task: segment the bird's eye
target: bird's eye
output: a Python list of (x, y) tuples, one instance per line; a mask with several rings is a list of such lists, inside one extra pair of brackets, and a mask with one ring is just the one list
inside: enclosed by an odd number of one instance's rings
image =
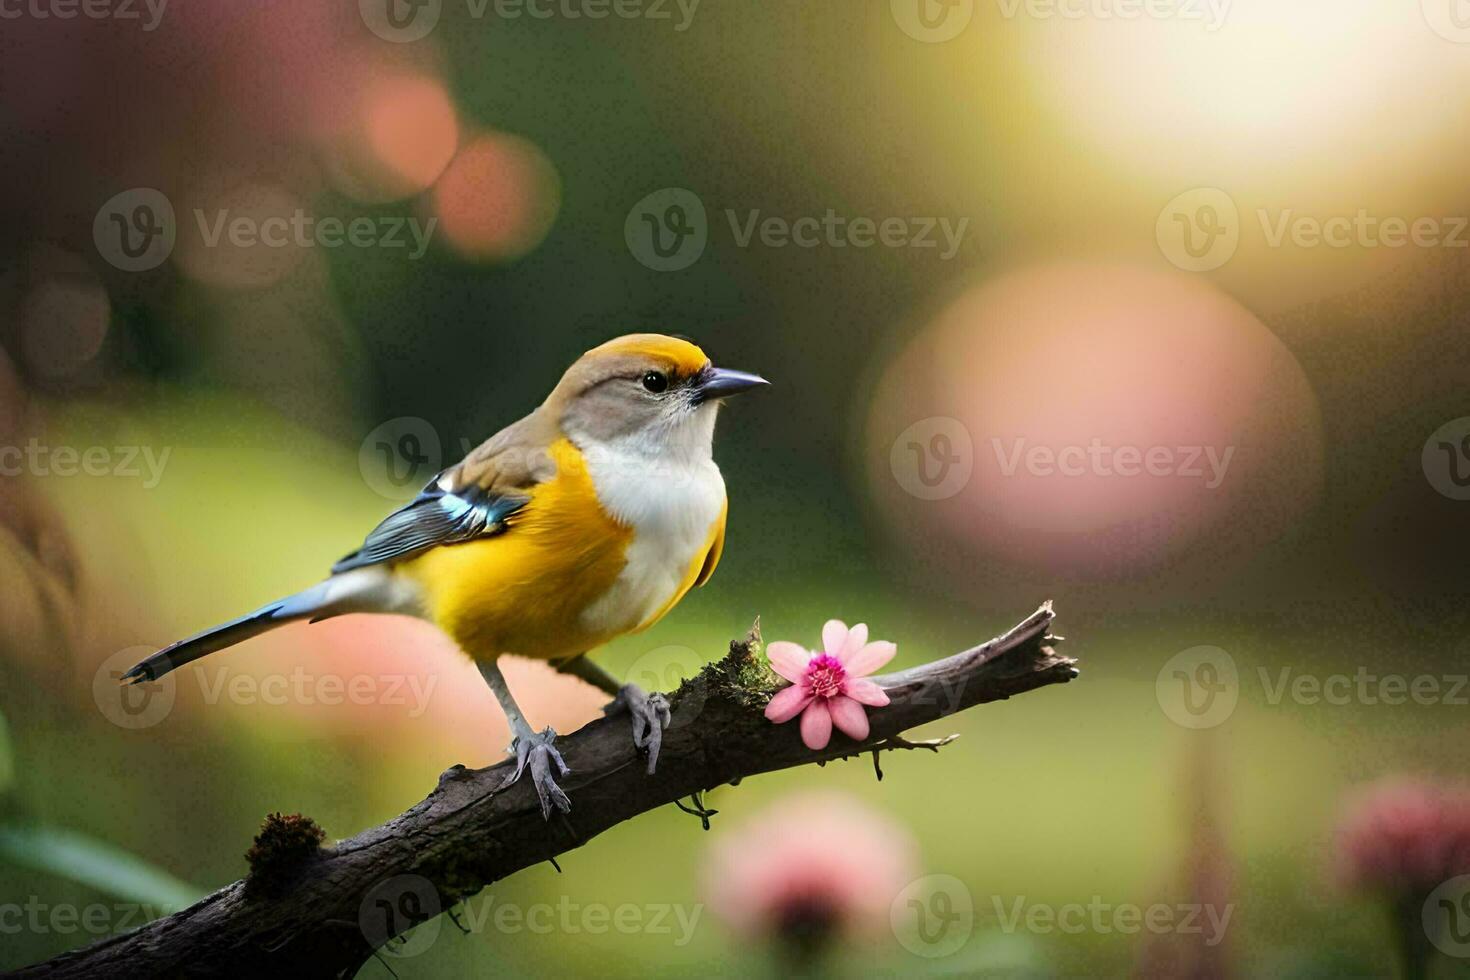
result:
[(668, 379), (664, 374), (656, 371), (649, 371), (642, 376), (642, 386), (651, 393), (660, 393), (666, 390), (668, 386)]

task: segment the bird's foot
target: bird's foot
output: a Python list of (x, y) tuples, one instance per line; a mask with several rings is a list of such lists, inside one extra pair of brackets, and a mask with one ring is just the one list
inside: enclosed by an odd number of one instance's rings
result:
[(553, 764), (562, 776), (571, 773), (560, 753), (554, 746), (556, 735), (552, 728), (548, 727), (541, 732), (528, 731), (515, 737), (512, 746), (517, 762), (514, 772), (502, 782), (497, 791), (505, 789), (517, 782), (529, 765), (532, 781), (537, 793), (544, 819), (549, 819), (553, 805), (563, 813), (570, 812), (570, 800), (554, 779)]
[(634, 747), (647, 749), (648, 760), (647, 774), (655, 773), (658, 756), (661, 748), (663, 730), (671, 723), (671, 712), (669, 703), (661, 692), (646, 693), (637, 684), (626, 684), (620, 690), (616, 698), (604, 708), (604, 714), (611, 716), (627, 711), (632, 717)]

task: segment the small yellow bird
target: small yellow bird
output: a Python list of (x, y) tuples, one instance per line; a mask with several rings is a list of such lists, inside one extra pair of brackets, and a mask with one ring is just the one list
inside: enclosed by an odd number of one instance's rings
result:
[(551, 727), (535, 732), (514, 701), (497, 661), (504, 653), (544, 659), (616, 696), (606, 711), (632, 714), (634, 744), (648, 751), (648, 772), (653, 773), (670, 708), (662, 695), (617, 683), (583, 654), (623, 634), (645, 630), (661, 619), (692, 587), (708, 581), (722, 555), (727, 505), (724, 481), (711, 453), (717, 407), (725, 396), (768, 384), (757, 375), (715, 367), (699, 346), (659, 333), (622, 336), (587, 352), (568, 369), (544, 403), (436, 476), (417, 497), (382, 520), (357, 550), (333, 565), (331, 576), (315, 586), (171, 645), (131, 668), (124, 681), (151, 681), (184, 664), (291, 621), (365, 612), (416, 615), (441, 627), (476, 664), (508, 717), (518, 766), (502, 787), (518, 780), (529, 765), (544, 815), (571, 807), (551, 768), (567, 773)]

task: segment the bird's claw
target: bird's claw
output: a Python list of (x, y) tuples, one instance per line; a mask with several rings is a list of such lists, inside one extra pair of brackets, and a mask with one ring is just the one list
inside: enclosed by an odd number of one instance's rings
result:
[(661, 748), (663, 731), (671, 722), (671, 711), (669, 702), (661, 692), (647, 693), (638, 685), (629, 683), (623, 686), (615, 699), (604, 708), (605, 715), (611, 716), (626, 711), (631, 715), (634, 746), (641, 749), (646, 748), (648, 757), (647, 774), (655, 773), (658, 756)]
[(556, 734), (552, 728), (548, 727), (541, 732), (515, 737), (512, 747), (517, 761), (515, 770), (497, 787), (497, 791), (506, 789), (519, 780), (529, 764), (533, 784), (538, 796), (543, 818), (549, 820), (553, 805), (563, 813), (570, 812), (570, 800), (556, 782), (552, 769), (553, 763), (562, 776), (568, 775), (571, 771), (554, 745)]

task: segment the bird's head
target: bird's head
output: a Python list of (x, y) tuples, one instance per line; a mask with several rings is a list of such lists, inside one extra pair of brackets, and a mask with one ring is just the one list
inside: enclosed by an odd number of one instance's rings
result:
[(716, 367), (697, 345), (679, 338), (657, 334), (633, 334), (614, 339), (587, 352), (568, 369), (545, 405), (558, 419), (561, 429), (576, 441), (610, 445), (655, 456), (679, 455), (708, 456), (711, 449), (715, 416), (721, 399), (768, 383), (755, 374)]

